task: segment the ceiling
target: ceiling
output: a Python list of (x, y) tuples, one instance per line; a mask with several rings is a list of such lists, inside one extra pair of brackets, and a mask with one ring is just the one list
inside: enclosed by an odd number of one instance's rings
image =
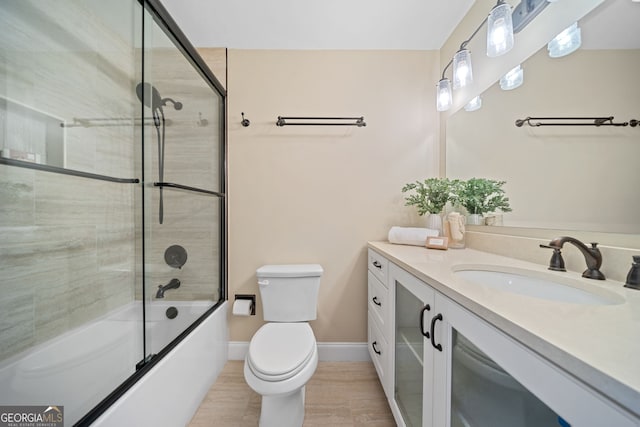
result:
[[(439, 50), (476, 0), (228, 0), (160, 0), (195, 47), (225, 47), (239, 49), (376, 49)], [(640, 49), (640, 0), (607, 0), (581, 21), (583, 49)], [(513, 5), (519, 4), (519, 0), (508, 0)]]
[(451, 33), (473, 4), (474, 0), (246, 0), (160, 0), (195, 47), (224, 47), (240, 49), (378, 49), (439, 50)]

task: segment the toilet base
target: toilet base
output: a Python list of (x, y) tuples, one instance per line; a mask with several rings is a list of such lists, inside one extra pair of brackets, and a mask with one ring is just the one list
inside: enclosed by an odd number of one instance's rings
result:
[(280, 395), (272, 395), (262, 396), (259, 427), (302, 427), (304, 418), (305, 387), (304, 386), (291, 393)]

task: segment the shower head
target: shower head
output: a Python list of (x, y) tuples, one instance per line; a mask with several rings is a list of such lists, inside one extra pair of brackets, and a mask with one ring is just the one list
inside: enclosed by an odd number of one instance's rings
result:
[[(144, 83), (140, 82), (136, 87), (136, 93), (140, 101), (146, 106), (154, 110), (158, 109), (161, 110), (163, 106), (166, 106), (167, 102), (171, 102), (176, 110), (182, 110), (183, 104), (170, 98), (162, 98), (158, 90), (149, 83)], [(150, 98), (148, 94), (151, 94)]]
[[(175, 110), (182, 110), (183, 104), (170, 98), (162, 98), (158, 90), (149, 83), (145, 82), (141, 82), (136, 85), (136, 94), (141, 103), (145, 106), (151, 108), (153, 123), (156, 131), (158, 148), (158, 167), (159, 181), (163, 182), (165, 135), (165, 117), (163, 109), (167, 102), (172, 103)], [(163, 197), (162, 186), (159, 189), (159, 223), (163, 224)], [(161, 286), (158, 292), (157, 298), (163, 298), (164, 289)], [(181, 283), (175, 279), (178, 284), (176, 287)], [(144, 120), (142, 123), (147, 124)]]
[(153, 110), (161, 109), (163, 104), (161, 96), (158, 90), (150, 84), (145, 82), (146, 83), (139, 83), (136, 87), (136, 92), (137, 96), (142, 103)]

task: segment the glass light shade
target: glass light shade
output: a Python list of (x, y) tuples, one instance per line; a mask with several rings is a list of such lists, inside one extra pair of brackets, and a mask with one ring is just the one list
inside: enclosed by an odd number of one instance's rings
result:
[(452, 92), (451, 83), (448, 78), (443, 78), (438, 82), (437, 89), (437, 111), (446, 111), (451, 107), (452, 103)]
[(511, 50), (514, 44), (513, 24), (510, 5), (500, 1), (491, 11), (488, 17), (487, 48), (487, 56), (492, 57), (496, 57), (502, 55)]
[(578, 49), (581, 45), (581, 30), (576, 22), (556, 36), (554, 39), (549, 42), (547, 46), (550, 58), (556, 58), (568, 55)]
[(511, 90), (516, 88), (522, 85), (523, 81), (523, 70), (520, 64), (505, 74), (500, 80), (500, 86), (502, 90)]
[(453, 59), (453, 89), (461, 88), (469, 84), (473, 81), (471, 57), (470, 51), (466, 49), (460, 49), (455, 55)]
[(482, 105), (482, 101), (480, 96), (476, 96), (465, 105), (464, 110), (468, 112), (476, 111), (476, 110), (480, 109)]

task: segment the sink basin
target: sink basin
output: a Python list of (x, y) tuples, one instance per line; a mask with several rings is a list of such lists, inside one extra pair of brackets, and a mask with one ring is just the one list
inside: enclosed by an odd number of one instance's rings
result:
[(561, 278), (544, 272), (495, 266), (457, 266), (453, 268), (455, 276), (471, 283), (483, 285), (500, 291), (553, 301), (586, 305), (612, 305), (624, 303), (624, 298), (620, 295), (597, 286), (584, 283), (580, 280), (569, 278)]

